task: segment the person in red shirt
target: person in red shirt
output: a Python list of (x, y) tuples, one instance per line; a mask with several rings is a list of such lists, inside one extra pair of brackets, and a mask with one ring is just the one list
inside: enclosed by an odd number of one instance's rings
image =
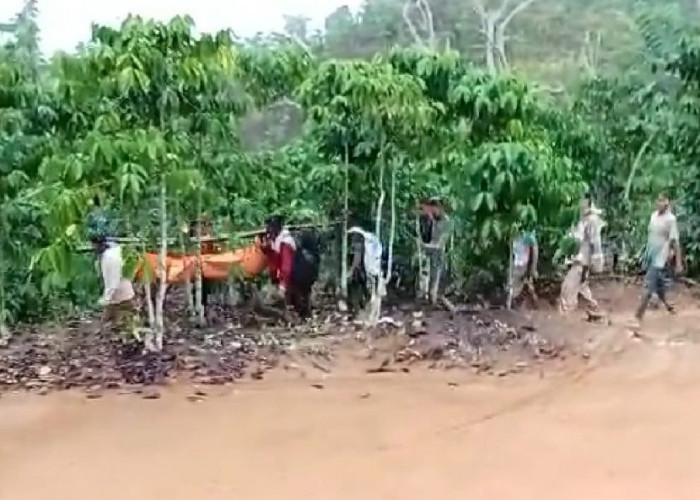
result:
[(311, 316), (311, 298), (312, 288), (317, 279), (320, 262), (319, 240), (314, 232), (301, 232), (298, 240), (285, 228), (281, 216), (270, 217), (266, 222), (266, 232), (262, 247), (268, 261), (269, 274), (273, 283), (277, 284), (286, 304), (291, 306), (303, 320)]
[(292, 288), (293, 270), (296, 251), (296, 243), (294, 238), (288, 230), (284, 228), (282, 216), (275, 215), (269, 218), (266, 222), (266, 231), (268, 266), (270, 277), (273, 283), (278, 285), (282, 295), (288, 298), (287, 293)]

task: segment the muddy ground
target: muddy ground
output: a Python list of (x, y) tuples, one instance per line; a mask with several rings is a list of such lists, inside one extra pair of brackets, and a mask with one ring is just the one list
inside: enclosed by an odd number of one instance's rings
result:
[(189, 370), (179, 367), (156, 386), (159, 396), (142, 400), (154, 386), (144, 389), (124, 383), (113, 391), (100, 386), (98, 398), (86, 398), (84, 383), (73, 390), (34, 394), (54, 385), (0, 395), (0, 500), (33, 500), (47, 497), (105, 499), (243, 499), (316, 498), (353, 499), (484, 498), (495, 499), (698, 498), (700, 391), (700, 314), (697, 299), (684, 292), (678, 299), (680, 313), (673, 318), (660, 311), (651, 311), (639, 336), (627, 328), (640, 288), (608, 283), (595, 291), (609, 315), (600, 322), (589, 323), (583, 314), (562, 318), (549, 308), (529, 313), (480, 312), (462, 314), (451, 320), (445, 313), (417, 315), (412, 311), (391, 315), (397, 323), (370, 333), (335, 318), (280, 342), (280, 333), (271, 328), (244, 349), (244, 365), (234, 383), (220, 385), (209, 379), (211, 367)]

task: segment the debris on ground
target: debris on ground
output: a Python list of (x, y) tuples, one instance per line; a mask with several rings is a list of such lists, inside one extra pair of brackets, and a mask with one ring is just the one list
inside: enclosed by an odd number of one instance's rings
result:
[[(251, 328), (246, 318), (219, 318), (219, 326), (200, 329), (188, 325), (186, 321), (172, 321), (165, 337), (166, 345), (161, 353), (145, 352), (142, 341), (99, 328), (99, 322), (86, 320), (69, 322), (60, 326), (30, 327), (13, 335), (7, 345), (0, 348), (0, 391), (22, 389), (44, 394), (54, 390), (81, 388), (89, 399), (99, 398), (105, 390), (143, 387), (139, 392), (144, 399), (157, 399), (161, 395), (152, 388), (176, 379), (184, 379), (200, 386), (227, 384), (247, 376), (255, 380), (263, 379), (266, 372), (278, 366), (307, 375), (300, 365), (308, 365), (325, 374), (331, 374), (335, 367), (338, 346), (352, 342), (367, 353), (366, 360), (377, 358), (378, 363), (366, 373), (409, 372), (412, 364), (421, 362), (433, 369), (470, 369), (475, 373), (492, 373), (500, 376), (525, 371), (531, 359), (542, 360), (557, 358), (566, 348), (565, 342), (543, 334), (538, 328), (518, 314), (506, 311), (482, 310), (475, 312), (462, 308), (457, 312), (431, 309), (417, 311), (409, 304), (393, 308), (374, 328), (354, 322), (348, 315), (332, 311), (318, 315), (307, 323), (291, 325), (257, 323)], [(187, 399), (197, 402), (207, 396), (196, 392)], [(508, 358), (505, 369), (501, 361)]]
[(273, 339), (269, 336), (246, 333), (232, 327), (215, 330), (194, 330), (174, 328), (166, 334), (166, 346), (161, 353), (144, 352), (143, 344), (132, 337), (123, 337), (110, 331), (102, 331), (92, 322), (81, 322), (60, 328), (31, 329), (14, 335), (6, 347), (0, 348), (0, 391), (10, 389), (22, 389), (34, 391), (82, 388), (90, 398), (96, 398), (99, 392), (106, 389), (117, 389), (123, 386), (154, 386), (179, 376), (185, 376), (194, 383), (206, 385), (229, 383), (245, 375), (247, 367), (255, 362), (259, 372), (263, 372), (276, 364), (275, 356), (285, 352), (291, 344), (291, 340)]

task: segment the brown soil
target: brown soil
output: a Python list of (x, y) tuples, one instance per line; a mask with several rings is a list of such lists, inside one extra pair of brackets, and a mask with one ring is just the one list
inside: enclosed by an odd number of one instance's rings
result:
[(490, 375), (475, 375), (476, 369), (429, 370), (426, 363), (412, 364), (409, 371), (368, 374), (367, 369), (381, 364), (382, 356), (359, 344), (346, 346), (333, 358), (332, 369), (302, 357), (266, 374), (264, 381), (249, 380), (203, 389), (178, 383), (166, 388), (157, 400), (145, 400), (113, 391), (94, 401), (75, 391), (42, 396), (23, 393), (3, 395), (0, 399), (0, 500), (36, 500), (49, 497), (100, 500), (149, 499), (374, 499), (477, 498), (492, 499), (699, 499), (700, 441), (700, 312), (692, 298), (679, 300), (679, 315), (672, 318), (660, 311), (651, 311), (640, 336), (632, 337), (626, 325), (636, 300), (636, 289), (609, 286), (597, 293), (611, 313), (608, 321), (587, 324), (578, 314), (563, 320), (550, 311), (531, 314), (539, 330), (557, 331), (569, 342), (577, 338), (580, 350), (551, 362), (522, 360), (523, 373), (489, 370)]

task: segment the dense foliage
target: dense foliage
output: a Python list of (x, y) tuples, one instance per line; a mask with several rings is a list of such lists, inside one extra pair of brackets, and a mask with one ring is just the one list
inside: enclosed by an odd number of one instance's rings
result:
[[(483, 68), (439, 44), (374, 51), (361, 61), (327, 57), (341, 38), (342, 19), (331, 20), (320, 51), (311, 50), (303, 40), (274, 37), (242, 42), (225, 33), (195, 36), (191, 20), (181, 16), (165, 24), (130, 16), (119, 29), (95, 26), (91, 41), (79, 51), (42, 61), (36, 48), (35, 3), (31, 2), (8, 28), (15, 36), (0, 52), (0, 319), (4, 322), (43, 317), (92, 304), (98, 288), (91, 258), (76, 251), (85, 238), (84, 223), (95, 197), (118, 218), (121, 235), (141, 237), (146, 247), (169, 251), (155, 242), (179, 237), (179, 226), (207, 212), (220, 232), (257, 227), (274, 210), (294, 221), (326, 221), (347, 215), (344, 225), (359, 224), (374, 230), (404, 259), (411, 255), (416, 202), (423, 196), (442, 196), (457, 222), (451, 254), (457, 289), (468, 292), (476, 275), (499, 284), (507, 265), (510, 242), (519, 230), (537, 228), (544, 255), (551, 257), (576, 215), (580, 195), (592, 188), (606, 212), (612, 237), (634, 251), (640, 245), (655, 193), (669, 188), (676, 200), (691, 264), (700, 263), (700, 150), (697, 145), (700, 78), (700, 51), (690, 42), (682, 47), (667, 42), (654, 24), (639, 13), (643, 57), (635, 60), (637, 70), (608, 77), (594, 76), (562, 102), (555, 102), (504, 66)], [(664, 12), (666, 24), (681, 19)], [(681, 23), (674, 27), (692, 36)]]

